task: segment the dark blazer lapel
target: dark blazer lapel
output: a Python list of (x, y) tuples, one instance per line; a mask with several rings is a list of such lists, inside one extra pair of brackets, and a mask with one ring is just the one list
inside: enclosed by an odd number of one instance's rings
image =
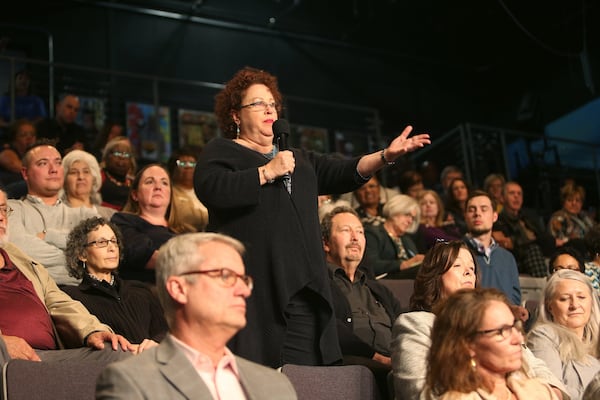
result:
[(188, 359), (175, 345), (170, 336), (167, 336), (160, 344), (156, 354), (156, 358), (161, 372), (169, 383), (184, 396), (189, 399), (211, 399), (212, 397), (209, 390)]

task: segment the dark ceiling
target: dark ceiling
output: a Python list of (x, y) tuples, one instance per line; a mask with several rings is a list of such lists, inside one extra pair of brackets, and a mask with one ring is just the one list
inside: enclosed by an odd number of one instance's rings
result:
[[(307, 40), (328, 41), (341, 45), (356, 46), (387, 56), (419, 60), (447, 67), (480, 70), (508, 62), (507, 58), (522, 57), (535, 57), (544, 58), (577, 56), (584, 49), (584, 40), (589, 39), (598, 19), (598, 4), (589, 0), (548, 2), (513, 0), (468, 0), (457, 3), (437, 0), (404, 1), (398, 0), (206, 0), (202, 1), (141, 0), (113, 2), (113, 4), (133, 6), (246, 25), (294, 35)], [(81, 1), (81, 3), (99, 3), (92, 1)]]

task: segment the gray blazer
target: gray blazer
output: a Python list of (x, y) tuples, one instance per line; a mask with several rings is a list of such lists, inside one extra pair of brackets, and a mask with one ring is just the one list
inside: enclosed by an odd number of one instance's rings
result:
[[(428, 312), (416, 311), (402, 314), (395, 321), (392, 332), (391, 355), (393, 372), (395, 396), (396, 400), (409, 399), (426, 399), (425, 390), (425, 384), (428, 352), (431, 346), (431, 332), (435, 319), (435, 314)], [(528, 368), (529, 375), (562, 390), (564, 400), (568, 400), (567, 390), (560, 380), (552, 373), (542, 360), (535, 357), (526, 346), (523, 350), (523, 359)]]
[(580, 399), (586, 387), (600, 369), (600, 361), (589, 355), (587, 357), (587, 365), (581, 362), (572, 360), (563, 362), (560, 357), (559, 352), (559, 341), (558, 336), (550, 324), (541, 324), (534, 327), (528, 334), (527, 342), (533, 353), (544, 361), (555, 376), (563, 381), (569, 394), (572, 399)]
[[(104, 370), (98, 379), (96, 389), (96, 399), (167, 399), (171, 400), (180, 399), (212, 399), (210, 391), (187, 358), (176, 346), (169, 334), (159, 345), (146, 351), (141, 354), (123, 361), (111, 364)], [(241, 384), (249, 400), (274, 399), (293, 400), (297, 398), (294, 388), (286, 376), (270, 368), (236, 357)]]

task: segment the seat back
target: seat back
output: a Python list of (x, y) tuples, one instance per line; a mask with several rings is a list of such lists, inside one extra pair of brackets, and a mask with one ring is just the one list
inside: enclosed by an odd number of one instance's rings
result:
[(378, 390), (373, 373), (367, 367), (359, 365), (333, 366), (305, 366), (299, 365), (287, 364), (282, 367), (282, 372), (289, 378), (297, 393), (298, 400), (332, 400), (336, 399), (353, 400), (366, 400), (378, 398)]
[(412, 296), (414, 289), (414, 279), (380, 279), (376, 281), (382, 284), (388, 288), (394, 295), (396, 299), (400, 302), (403, 312), (410, 311), (410, 297)]
[(94, 400), (96, 381), (100, 373), (108, 363), (107, 361), (93, 361), (89, 360), (83, 361), (41, 362), (13, 359), (4, 365), (2, 372), (2, 388), (4, 400), (33, 400), (37, 399), (50, 400)]

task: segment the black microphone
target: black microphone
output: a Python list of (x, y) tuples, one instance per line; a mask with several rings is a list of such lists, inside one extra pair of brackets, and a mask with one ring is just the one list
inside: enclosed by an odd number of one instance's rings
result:
[[(289, 149), (287, 140), (290, 133), (290, 130), (288, 121), (284, 119), (279, 119), (274, 122), (272, 127), (273, 129), (274, 135), (279, 151), (287, 150)], [(291, 177), (289, 173), (286, 173), (283, 177), (283, 181), (287, 190), (291, 195)]]
[(284, 119), (279, 119), (274, 122), (272, 127), (278, 147), (279, 151), (287, 150), (289, 149), (287, 139), (290, 133), (289, 123)]

